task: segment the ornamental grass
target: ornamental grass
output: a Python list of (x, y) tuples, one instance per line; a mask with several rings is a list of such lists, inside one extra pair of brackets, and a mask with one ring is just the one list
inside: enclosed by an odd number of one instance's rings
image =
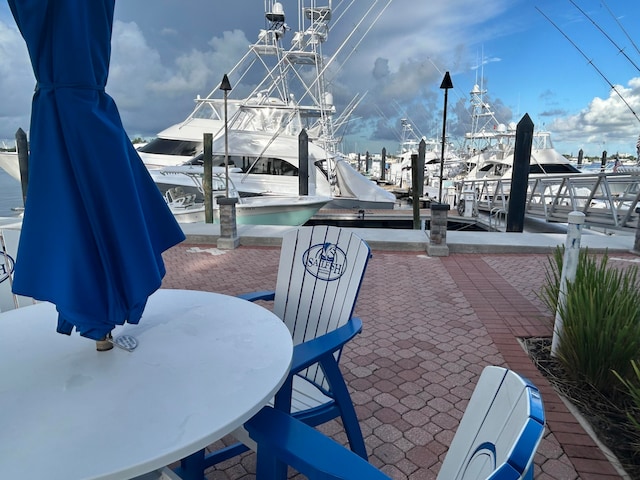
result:
[(610, 267), (607, 253), (598, 259), (585, 249), (580, 250), (575, 278), (567, 283), (564, 301), (558, 306), (558, 296), (564, 256), (564, 247), (558, 247), (549, 261), (546, 278), (540, 297), (553, 312), (557, 311), (562, 320), (563, 326), (558, 338), (557, 356), (571, 380), (589, 385), (610, 398), (614, 398), (621, 393), (626, 394), (619, 379), (633, 381), (635, 372), (631, 361), (640, 361), (640, 286), (638, 282), (638, 268), (634, 265), (623, 268)]

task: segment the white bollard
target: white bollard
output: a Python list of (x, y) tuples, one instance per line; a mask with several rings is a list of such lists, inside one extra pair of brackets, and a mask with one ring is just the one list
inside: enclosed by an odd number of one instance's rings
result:
[(463, 191), (462, 196), (464, 203), (464, 207), (463, 216), (469, 218), (473, 217), (475, 200), (475, 193), (473, 189), (468, 189)]
[(582, 227), (585, 221), (585, 216), (582, 212), (574, 211), (568, 214), (568, 225), (563, 264), (561, 275), (557, 307), (555, 318), (551, 349), (551, 355), (556, 356), (559, 343), (559, 338), (562, 331), (563, 323), (560, 315), (561, 307), (565, 302), (567, 282), (575, 279), (579, 258)]

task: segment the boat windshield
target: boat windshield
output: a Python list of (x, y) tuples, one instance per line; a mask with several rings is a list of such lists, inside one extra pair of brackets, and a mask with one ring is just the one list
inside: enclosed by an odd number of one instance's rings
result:
[(560, 163), (556, 164), (533, 164), (533, 162), (530, 166), (530, 174), (561, 174), (576, 173), (580, 173), (580, 170), (579, 170), (571, 164), (568, 163), (564, 164)]
[(139, 151), (151, 154), (175, 155), (182, 156), (194, 156), (201, 148), (201, 142), (182, 140), (176, 140), (160, 138), (156, 138), (138, 149)]
[[(297, 135), (302, 129), (299, 111), (293, 102), (288, 104), (277, 99), (260, 95), (247, 100), (243, 103), (236, 100), (228, 101), (227, 114), (230, 128), (237, 130), (262, 131), (272, 133)], [(199, 103), (191, 116), (192, 118), (205, 119), (224, 120), (224, 103), (217, 99), (196, 99)]]
[[(224, 102), (219, 99), (206, 98), (206, 99), (198, 98), (196, 99), (197, 105), (191, 115), (191, 118), (206, 119), (224, 121)], [(232, 118), (236, 113), (239, 107), (239, 102), (236, 100), (228, 100), (227, 105), (227, 118)]]
[(301, 128), (300, 122), (296, 120), (297, 117), (296, 112), (290, 109), (276, 108), (265, 106), (259, 107), (254, 106), (246, 108), (242, 108), (232, 126), (235, 128), (242, 130), (263, 131), (264, 132), (293, 135), (299, 133)]
[[(259, 158), (250, 156), (230, 155), (228, 161), (229, 167), (241, 168), (243, 174), (249, 172), (252, 174), (293, 176), (299, 176), (298, 168), (289, 162), (283, 159), (272, 157), (263, 157)], [(212, 162), (214, 167), (224, 167), (224, 155), (214, 155)], [(194, 165), (204, 165), (202, 153), (187, 163)]]

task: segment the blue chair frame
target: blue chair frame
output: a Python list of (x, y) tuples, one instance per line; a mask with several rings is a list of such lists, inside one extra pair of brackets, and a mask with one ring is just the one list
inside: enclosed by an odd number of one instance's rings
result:
[[(438, 479), (449, 480), (477, 479), (504, 480), (533, 479), (533, 458), (543, 436), (545, 416), (541, 396), (531, 382), (502, 367), (486, 367), (471, 399), (438, 475)], [(257, 463), (257, 480), (283, 478), (289, 465), (312, 480), (379, 480), (390, 478), (363, 459), (326, 436), (280, 411), (266, 406), (245, 425), (250, 436), (258, 442)], [(503, 420), (496, 423), (496, 417)]]
[[(244, 294), (238, 296), (249, 301), (274, 301), (274, 312), (289, 326), (294, 342), (294, 350), (290, 373), (275, 397), (273, 404), (278, 410), (289, 413), (307, 425), (317, 426), (340, 416), (352, 451), (364, 459), (368, 458), (365, 444), (352, 400), (339, 367), (342, 348), (362, 330), (362, 321), (352, 315), (371, 251), (367, 243), (352, 232), (332, 226), (303, 227), (286, 232), (283, 239), (276, 290)], [(205, 455), (204, 449), (182, 460), (176, 471), (184, 480), (202, 480), (206, 469), (255, 447), (247, 432), (238, 431), (236, 436), (241, 442)]]

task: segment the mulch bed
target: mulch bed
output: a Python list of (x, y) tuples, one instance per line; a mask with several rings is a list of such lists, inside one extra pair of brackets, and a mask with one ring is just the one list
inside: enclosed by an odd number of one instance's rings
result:
[(557, 391), (570, 401), (590, 424), (600, 441), (614, 453), (625, 470), (633, 479), (640, 479), (640, 435), (634, 429), (625, 412), (624, 405), (617, 405), (590, 386), (585, 384), (569, 380), (564, 369), (557, 360), (551, 357), (551, 337), (524, 339), (525, 346), (536, 367), (547, 378)]

